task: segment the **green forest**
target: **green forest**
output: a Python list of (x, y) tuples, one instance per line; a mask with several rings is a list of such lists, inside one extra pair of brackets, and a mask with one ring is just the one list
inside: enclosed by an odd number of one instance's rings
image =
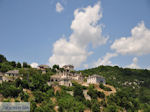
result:
[[(82, 85), (75, 81), (72, 82), (73, 86), (69, 87), (63, 86), (58, 85), (56, 82), (54, 86), (49, 86), (47, 83), (52, 75), (56, 74), (56, 69), (64, 70), (57, 65), (47, 69), (45, 74), (42, 74), (42, 71), (34, 68), (31, 68), (29, 64), (25, 62), (22, 63), (13, 61), (8, 61), (4, 55), (0, 55), (0, 72), (4, 73), (10, 70), (19, 70), (20, 77), (23, 78), (18, 78), (14, 81), (10, 82), (2, 82), (0, 85), (0, 102), (30, 102), (31, 109), (30, 107), (31, 112), (126, 112), (124, 111), (131, 112), (150, 112), (150, 71), (146, 69), (135, 69), (123, 68), (116, 66), (101, 66), (94, 68), (84, 70), (74, 71), (80, 74), (80, 71), (85, 78), (91, 75), (96, 74), (102, 76), (106, 79), (106, 84), (113, 86), (116, 90), (115, 94), (106, 95), (102, 92), (97, 90), (93, 84), (87, 87)], [(105, 91), (113, 91), (109, 88), (102, 84), (97, 87)], [(89, 91), (86, 93), (91, 97), (91, 101), (84, 98), (83, 91), (85, 90)], [(69, 94), (70, 91), (74, 95)]]

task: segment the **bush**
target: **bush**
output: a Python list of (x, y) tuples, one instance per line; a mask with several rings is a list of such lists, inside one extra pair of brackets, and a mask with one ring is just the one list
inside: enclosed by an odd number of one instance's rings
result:
[(40, 103), (45, 100), (43, 99), (46, 99), (46, 94), (41, 92), (42, 91), (34, 91), (33, 93), (35, 97), (35, 102)]
[[(5, 83), (5, 84), (4, 83), (2, 87), (1, 93), (4, 97), (18, 97), (19, 93), (22, 92), (22, 87), (17, 88), (14, 85), (8, 85)], [(5, 85), (6, 84), (6, 85)]]
[(25, 92), (21, 92), (20, 95), (22, 101), (23, 99), (26, 103), (28, 101), (29, 95)]
[(99, 86), (99, 87), (104, 90), (107, 91), (112, 91), (111, 88), (104, 86), (101, 82)]
[(87, 93), (92, 99), (97, 99), (98, 95), (97, 96), (97, 91), (93, 89), (89, 89)]
[(81, 102), (76, 100), (74, 97), (70, 96), (65, 96), (58, 99), (58, 104), (61, 110), (65, 110), (67, 112), (83, 112), (85, 108), (84, 104)]
[(82, 86), (78, 85), (77, 84), (74, 88), (73, 93), (74, 91), (74, 96), (77, 100), (82, 101), (86, 100), (85, 99), (83, 93), (83, 91)]
[(54, 95), (54, 90), (53, 89), (49, 89), (47, 92), (47, 94), (49, 97), (53, 97)]
[(96, 101), (98, 100), (93, 100), (91, 101), (92, 103), (92, 108), (91, 106), (92, 112), (100, 112), (100, 106), (98, 102)]
[(98, 97), (103, 98), (105, 98), (105, 94), (102, 92), (98, 91), (97, 93)]

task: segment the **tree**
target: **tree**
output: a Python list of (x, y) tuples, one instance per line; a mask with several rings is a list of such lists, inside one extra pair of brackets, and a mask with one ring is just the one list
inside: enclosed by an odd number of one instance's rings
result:
[(33, 93), (35, 97), (35, 102), (40, 103), (43, 101), (44, 101), (44, 100), (46, 96), (46, 94), (41, 92), (42, 91), (37, 91), (39, 90), (33, 92)]
[(28, 89), (29, 89), (29, 84), (27, 80), (22, 80), (22, 87)]
[(91, 88), (90, 88), (87, 93), (92, 99), (97, 99), (98, 95), (97, 96), (97, 91)]
[(82, 87), (80, 85), (76, 85), (74, 88), (73, 93), (74, 91), (74, 97), (80, 101), (86, 100), (84, 98)]
[(25, 101), (26, 102), (27, 102), (29, 97), (28, 93), (24, 92), (21, 92), (20, 94), (21, 100)]
[(16, 68), (21, 68), (21, 63), (19, 61), (16, 66), (18, 67)]
[(3, 72), (7, 72), (7, 71), (12, 69), (12, 66), (7, 63), (9, 62), (4, 62), (6, 63), (1, 63), (0, 66), (0, 71)]
[(18, 77), (15, 81), (16, 87), (22, 86), (22, 80), (19, 78)]
[(11, 61), (10, 64), (14, 69), (16, 66), (16, 62), (15, 61)]
[(55, 65), (57, 64), (53, 65), (53, 69), (55, 69), (59, 70), (59, 65)]
[(92, 100), (91, 103), (92, 101), (92, 105), (91, 109), (92, 107), (92, 112), (100, 112), (100, 106), (98, 102), (96, 101), (98, 100)]
[(58, 99), (58, 104), (61, 109), (61, 110), (65, 110), (67, 112), (83, 112), (85, 108), (84, 104), (82, 102), (78, 101), (73, 97), (68, 95), (67, 95), (65, 96), (64, 96)]
[(97, 91), (97, 93), (98, 97), (103, 98), (105, 98), (105, 94), (103, 92)]
[(115, 105), (107, 105), (107, 109), (106, 107), (105, 110), (107, 112), (118, 112), (117, 109)]
[(58, 69), (59, 71), (59, 65), (53, 65), (52, 69), (52, 73), (53, 71), (55, 73)]
[(23, 62), (23, 68), (31, 68), (31, 66), (26, 63), (28, 62)]
[(2, 89), (1, 94), (5, 97), (18, 97), (19, 93), (22, 92), (23, 89), (21, 87), (17, 88), (13, 85), (11, 85), (8, 83), (4, 83)]
[(7, 60), (5, 56), (0, 54), (0, 63), (7, 62)]
[(32, 101), (31, 101), (30, 105), (31, 103), (31, 112), (35, 112), (35, 110), (37, 106), (36, 107), (36, 102)]
[(27, 68), (28, 66), (29, 65), (25, 62), (23, 62), (23, 68)]

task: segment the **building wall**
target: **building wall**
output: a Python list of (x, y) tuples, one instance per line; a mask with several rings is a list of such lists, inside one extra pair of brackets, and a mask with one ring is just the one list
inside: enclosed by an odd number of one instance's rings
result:
[(87, 83), (91, 83), (96, 84), (97, 83), (101, 83), (105, 84), (105, 79), (98, 77), (91, 77), (87, 79)]
[(69, 81), (65, 81), (63, 80), (58, 83), (61, 85), (68, 86), (68, 87), (72, 86), (72, 83)]
[(19, 74), (7, 73), (6, 72), (5, 76), (17, 77), (18, 75)]
[(88, 78), (87, 81), (87, 83), (97, 83), (96, 78), (94, 77), (90, 78)]
[(101, 83), (105, 84), (105, 79), (101, 78), (97, 78), (97, 82), (96, 80), (97, 83)]

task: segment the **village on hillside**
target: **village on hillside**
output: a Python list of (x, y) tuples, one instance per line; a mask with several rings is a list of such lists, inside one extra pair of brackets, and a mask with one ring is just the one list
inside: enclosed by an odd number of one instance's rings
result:
[[(137, 100), (132, 98), (131, 94), (133, 94), (132, 91), (139, 89), (141, 84), (145, 84), (143, 80), (139, 80), (132, 77), (133, 81), (131, 83), (130, 79), (131, 73), (135, 72), (135, 70), (126, 69), (120, 68), (116, 66), (112, 67), (108, 66), (100, 66), (95, 68), (84, 70), (76, 71), (73, 65), (65, 65), (61, 67), (58, 65), (53, 65), (51, 68), (47, 65), (40, 65), (36, 68), (33, 68), (24, 63), (25, 64), (17, 64), (21, 66), (17, 66), (13, 62), (9, 62), (5, 59), (1, 65), (0, 80), (0, 102), (31, 102), (31, 111), (40, 112), (47, 112), (47, 110), (51, 110), (54, 112), (63, 112), (62, 110), (68, 112), (72, 112), (82, 110), (82, 112), (109, 112), (108, 110), (116, 109), (122, 112), (128, 110), (128, 104), (132, 103), (130, 109), (134, 110), (136, 107), (138, 111), (139, 109)], [(136, 70), (140, 75), (144, 74), (149, 72), (145, 70), (140, 72), (141, 71)], [(129, 80), (124, 80), (124, 77), (128, 77)], [(121, 106), (119, 105), (125, 103), (125, 105)], [(130, 88), (132, 90), (129, 93)], [(129, 98), (126, 101), (125, 98)], [(115, 103), (116, 106), (112, 105)], [(44, 111), (39, 111), (42, 109)], [(123, 88), (121, 91), (121, 87)], [(119, 108), (124, 107), (126, 108)]]
[[(47, 83), (50, 85), (55, 84), (53, 83), (58, 82), (60, 86), (61, 85), (68, 86), (72, 86), (72, 82), (70, 82), (74, 80), (80, 83), (84, 83), (86, 87), (87, 84), (98, 84), (100, 83), (105, 84), (106, 82), (104, 77), (94, 74), (88, 77), (83, 77), (83, 74), (82, 76), (81, 71), (79, 74), (75, 72), (74, 67), (73, 65), (65, 65), (61, 68), (65, 69), (63, 71), (56, 69), (56, 71), (57, 71), (55, 75), (53, 75), (50, 77), (50, 81)], [(9, 70), (9, 71), (5, 73), (1, 73), (0, 71), (0, 83), (4, 82), (7, 81), (5, 82), (13, 81), (18, 78), (22, 79), (23, 74), (19, 74), (19, 70)], [(37, 69), (42, 71), (43, 76), (46, 72), (46, 68), (47, 69), (50, 67), (46, 65), (39, 65)]]
[[(49, 86), (53, 86), (55, 89), (55, 87), (60, 88), (57, 85), (69, 87), (71, 87), (73, 86), (72, 82), (76, 82), (81, 85), (87, 87), (92, 84), (95, 84), (95, 88), (99, 91), (105, 92), (106, 96), (116, 92), (115, 88), (113, 86), (107, 85), (106, 86), (106, 82), (105, 78), (99, 75), (95, 74), (92, 75), (87, 77), (83, 76), (81, 72), (79, 73), (78, 73), (74, 70), (74, 66), (72, 65), (64, 65), (61, 70), (56, 68), (55, 67), (56, 73), (57, 74), (52, 75), (47, 83)], [(19, 70), (9, 70), (8, 72), (4, 73), (0, 72), (0, 83), (7, 82), (12, 82), (19, 78), (19, 79), (23, 80), (22, 79), (23, 74), (21, 74), (20, 75)], [(48, 65), (39, 65), (36, 69), (41, 71), (43, 76), (45, 73), (46, 75), (46, 70), (50, 68)], [(99, 88), (99, 84), (103, 84), (107, 87), (110, 88), (110, 91), (104, 91), (103, 89)], [(84, 96), (87, 100), (91, 100), (91, 97), (86, 93), (89, 91), (85, 90), (83, 92)], [(73, 95), (72, 91), (71, 93), (70, 91), (69, 94)]]

